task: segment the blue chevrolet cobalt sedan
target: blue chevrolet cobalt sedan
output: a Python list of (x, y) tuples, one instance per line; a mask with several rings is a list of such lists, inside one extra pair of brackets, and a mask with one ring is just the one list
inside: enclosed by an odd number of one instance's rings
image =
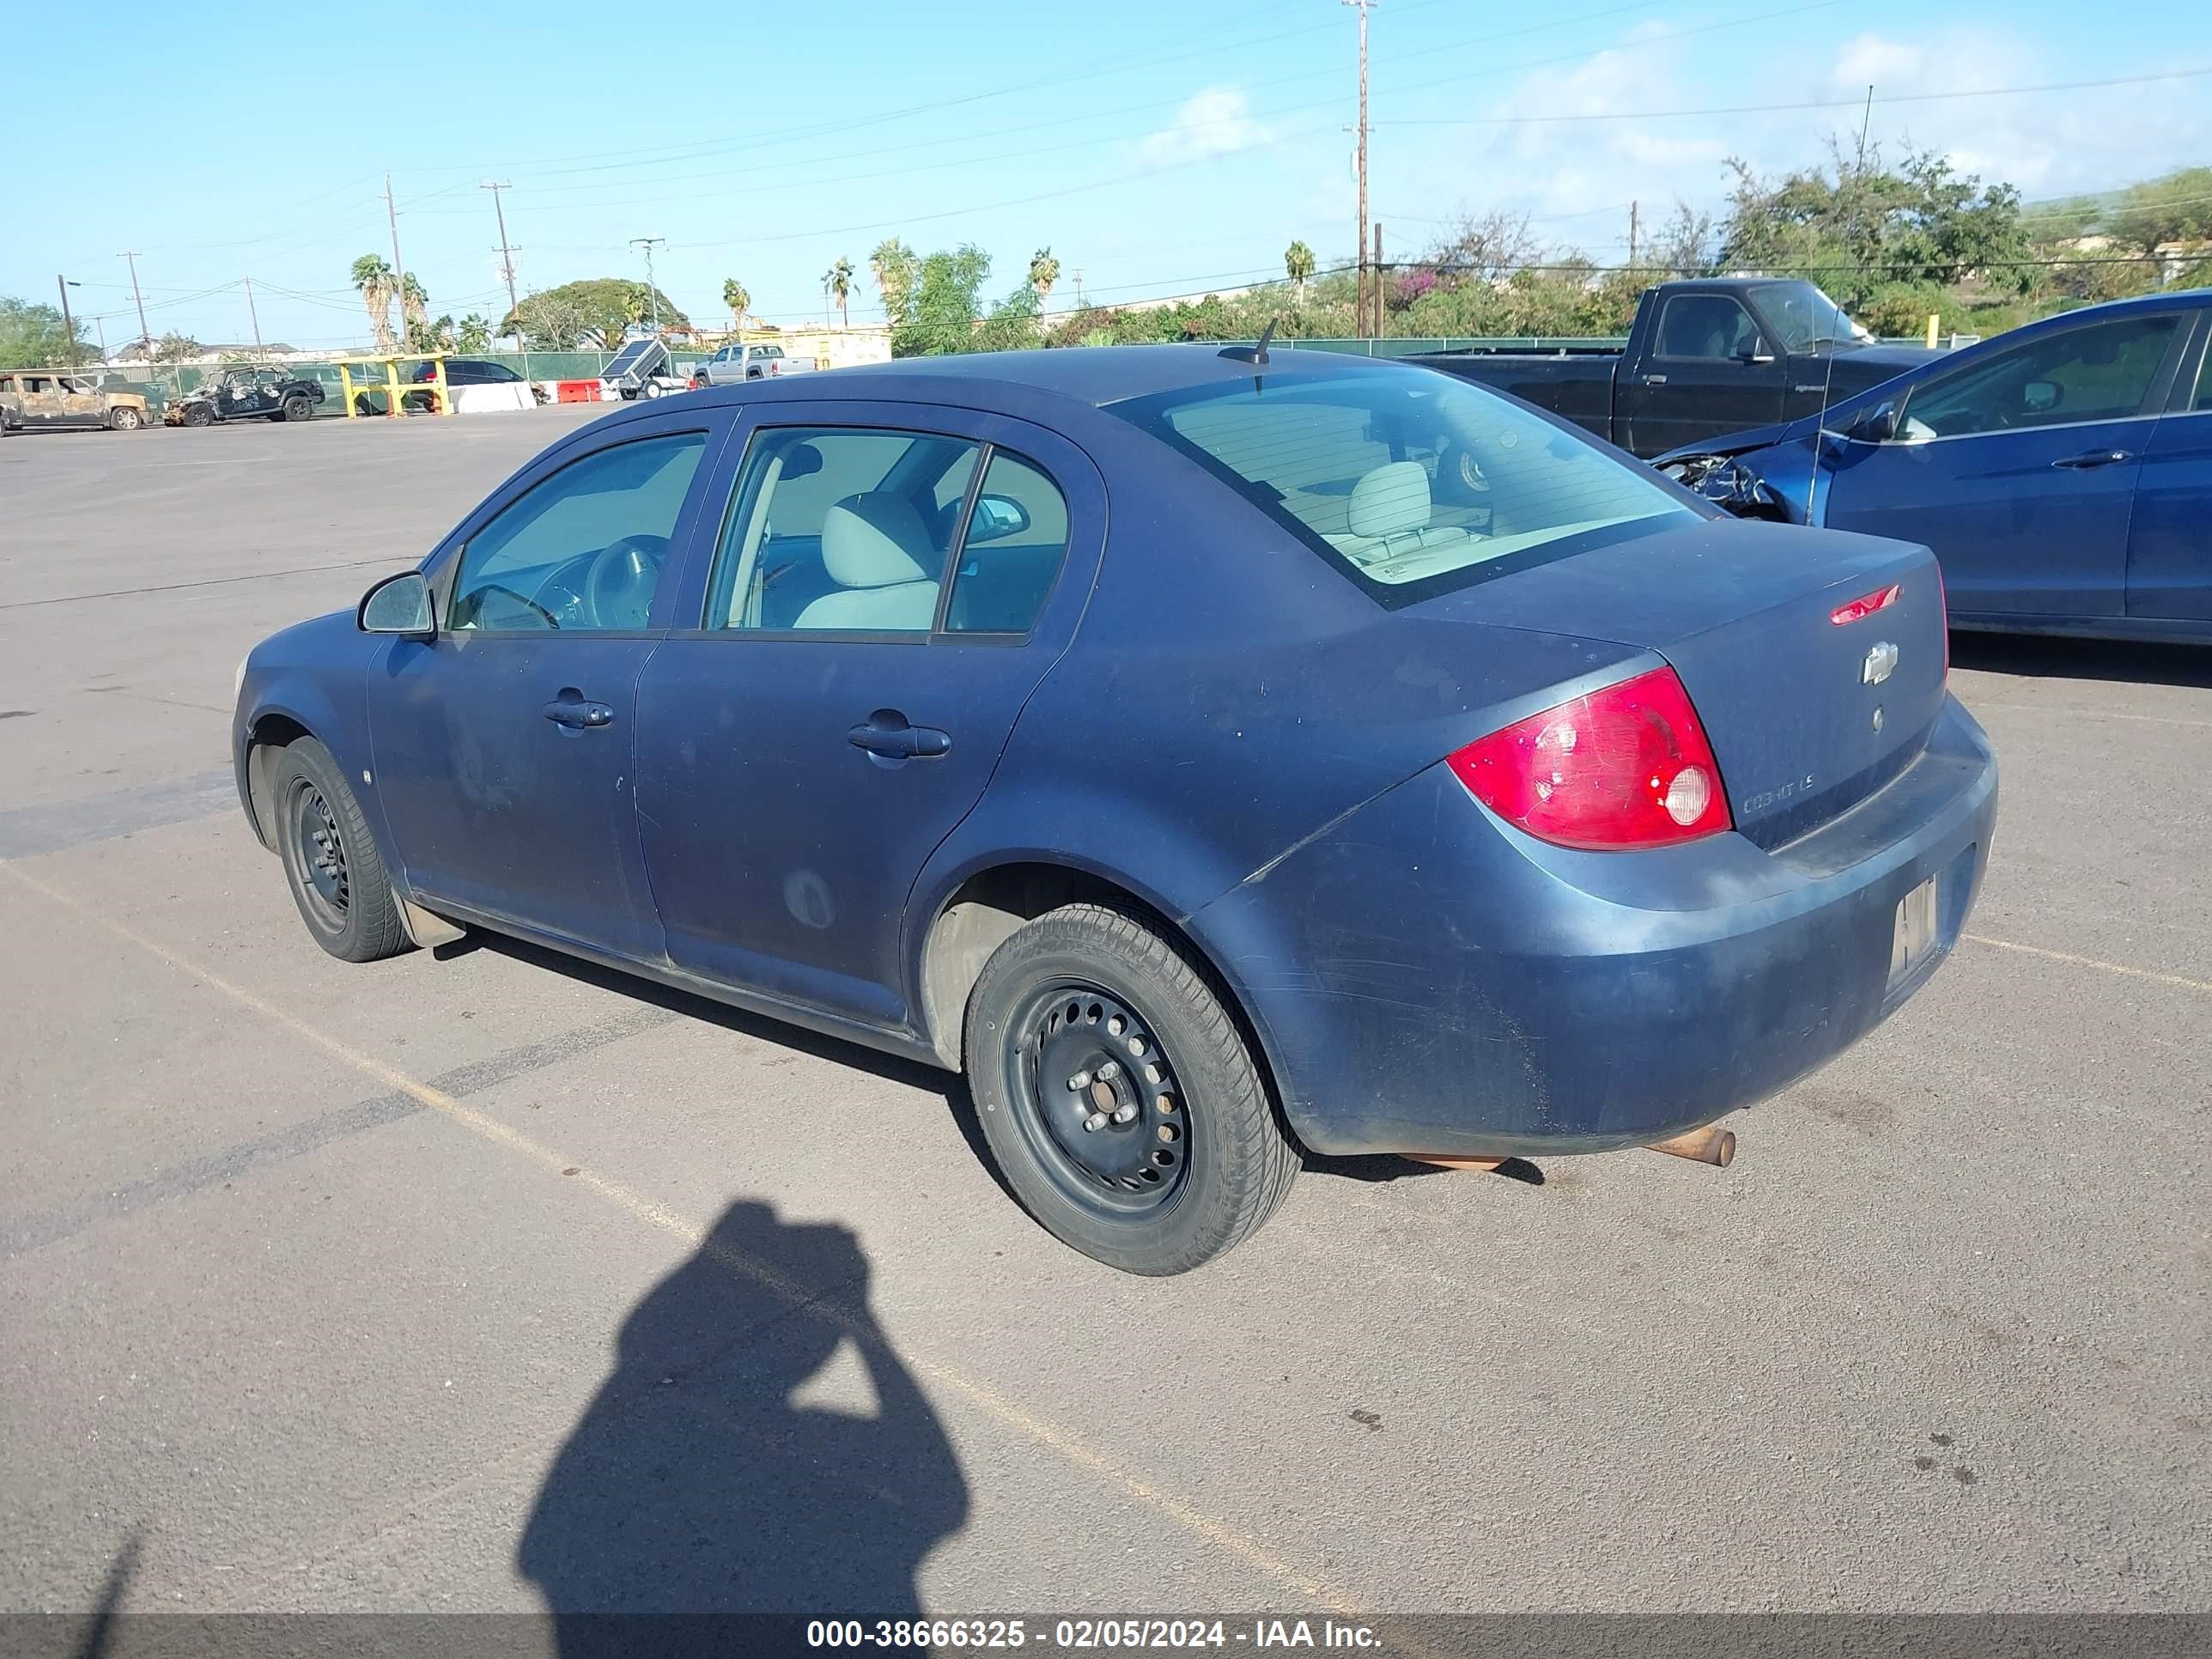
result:
[(622, 411), (557, 442), (495, 490), (415, 568), (258, 646), (242, 667), (233, 739), (243, 805), (320, 945), (362, 963), (483, 927), (964, 1074), (1004, 1178), (1046, 1229), (1084, 1253), (1137, 1273), (1184, 1272), (1240, 1243), (1284, 1200), (1304, 1152), (1472, 1161), (1675, 1143), (1821, 1066), (1910, 997), (1954, 943), (1986, 866), (1997, 773), (1983, 732), (1948, 693), (1944, 597), (1931, 555), (1904, 542), (1738, 521), (1512, 398), (1425, 370), (1263, 345), (1083, 349), (910, 362), (722, 389)]

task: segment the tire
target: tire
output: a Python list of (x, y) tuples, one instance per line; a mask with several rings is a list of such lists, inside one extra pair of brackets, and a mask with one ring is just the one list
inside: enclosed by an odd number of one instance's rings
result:
[(314, 411), (313, 400), (307, 395), (296, 393), (284, 398), (280, 412), (282, 419), (287, 422), (304, 422), (312, 418)]
[(964, 1066), (982, 1130), (1005, 1180), (1033, 1218), (1064, 1243), (1129, 1273), (1159, 1276), (1183, 1273), (1221, 1255), (1255, 1232), (1285, 1200), (1300, 1166), (1298, 1155), (1277, 1123), (1267, 1089), (1238, 1023), (1206, 975), (1180, 947), (1124, 913), (1085, 902), (1057, 908), (1023, 926), (991, 956), (969, 1000), (963, 1036)]
[(110, 412), (110, 424), (112, 429), (119, 431), (135, 431), (140, 429), (143, 423), (142, 414), (137, 409), (126, 406), (115, 409)]
[(396, 900), (356, 799), (329, 752), (318, 740), (305, 737), (289, 744), (270, 771), (276, 842), (292, 895), (311, 935), (330, 955), (348, 962), (367, 963), (394, 956), (409, 947)]
[(205, 404), (196, 403), (185, 406), (183, 420), (184, 426), (194, 428), (204, 428), (213, 424), (213, 412)]

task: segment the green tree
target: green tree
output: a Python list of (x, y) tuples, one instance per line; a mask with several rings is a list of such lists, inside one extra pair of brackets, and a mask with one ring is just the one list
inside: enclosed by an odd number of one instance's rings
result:
[(179, 363), (203, 355), (205, 349), (198, 341), (186, 335), (173, 331), (164, 335), (156, 343), (151, 354), (152, 361), (158, 363)]
[(835, 304), (840, 316), (841, 325), (849, 327), (848, 303), (853, 287), (855, 270), (850, 258), (841, 256), (824, 275), (823, 284), (825, 292)]
[(880, 241), (869, 258), (871, 267), (887, 318), (896, 329), (905, 319), (906, 308), (918, 276), (918, 259), (913, 249), (896, 236)]
[(95, 355), (92, 347), (80, 337), (85, 325), (76, 322), (75, 336), (66, 327), (58, 307), (0, 295), (0, 368), (76, 366), (88, 362)]
[(482, 353), (491, 350), (494, 338), (491, 321), (480, 314), (472, 313), (462, 319), (453, 333), (454, 348), (464, 353)]
[(371, 322), (374, 351), (386, 354), (395, 348), (391, 318), (391, 303), (398, 288), (392, 269), (380, 256), (371, 253), (356, 258), (350, 268), (350, 278), (362, 295)]
[(514, 313), (503, 319), (495, 332), (514, 333), (518, 325), (532, 349), (574, 349), (585, 330), (595, 330), (606, 339), (618, 338), (626, 325), (656, 309), (662, 325), (689, 328), (689, 320), (665, 295), (637, 282), (617, 276), (575, 281), (526, 296)]
[(894, 356), (941, 355), (975, 350), (975, 330), (981, 315), (980, 293), (991, 269), (990, 257), (971, 243), (955, 249), (932, 252), (914, 266), (911, 288), (901, 287), (896, 310), (887, 296), (885, 308), (892, 313)]
[(2183, 168), (2156, 179), (2137, 184), (2123, 191), (2108, 218), (2114, 235), (2146, 251), (2169, 242), (2196, 242), (2212, 240), (2212, 166)]
[(722, 298), (732, 316), (732, 331), (740, 331), (750, 304), (750, 296), (748, 289), (738, 278), (732, 276), (726, 279), (722, 287)]
[(1304, 303), (1305, 285), (1316, 269), (1316, 258), (1312, 249), (1301, 240), (1294, 240), (1285, 252), (1285, 270), (1292, 287), (1295, 300), (1300, 306)]
[(1060, 272), (1060, 264), (1048, 246), (1037, 249), (1030, 263), (1028, 275), (1030, 286), (1035, 290), (1040, 313), (1048, 303), (1050, 292), (1058, 281)]

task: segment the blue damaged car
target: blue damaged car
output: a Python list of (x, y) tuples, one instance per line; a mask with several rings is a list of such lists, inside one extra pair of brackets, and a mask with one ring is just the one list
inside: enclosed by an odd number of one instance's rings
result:
[(1741, 516), (1905, 537), (1926, 544), (1940, 559), (1954, 628), (2212, 643), (2212, 290), (2150, 295), (2070, 312), (1985, 341), (1836, 403), (1824, 415), (1703, 441), (1659, 458), (1661, 470)]
[(554, 443), (357, 607), (271, 636), (242, 665), (233, 740), (242, 803), (319, 945), (356, 962), (485, 927), (966, 1075), (982, 1131), (1012, 1191), (1060, 1239), (1123, 1270), (1170, 1274), (1216, 1257), (1265, 1222), (1310, 1152), (1478, 1161), (1666, 1144), (1719, 1159), (1717, 1120), (1772, 1094), (1848, 1048), (1922, 986), (1958, 939), (1990, 854), (1997, 769), (1982, 731), (1948, 692), (1944, 604), (1934, 558), (1912, 543), (1743, 523), (1563, 423), (1491, 390), (1416, 368), (1266, 348), (1106, 348), (923, 360), (728, 387), (623, 410)]

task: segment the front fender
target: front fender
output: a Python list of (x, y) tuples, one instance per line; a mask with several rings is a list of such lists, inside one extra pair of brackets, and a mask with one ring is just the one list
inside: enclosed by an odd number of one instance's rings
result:
[[(322, 617), (275, 635), (255, 647), (243, 665), (231, 734), (231, 757), (242, 807), (264, 848), (270, 844), (256, 799), (251, 756), (258, 743), (290, 742), (301, 732), (314, 738), (327, 748), (349, 781), (359, 777), (371, 765), (366, 694), (368, 666), (383, 641), (358, 633), (349, 611)], [(361, 786), (366, 815), (388, 867), (394, 867), (387, 832), (369, 788)]]

